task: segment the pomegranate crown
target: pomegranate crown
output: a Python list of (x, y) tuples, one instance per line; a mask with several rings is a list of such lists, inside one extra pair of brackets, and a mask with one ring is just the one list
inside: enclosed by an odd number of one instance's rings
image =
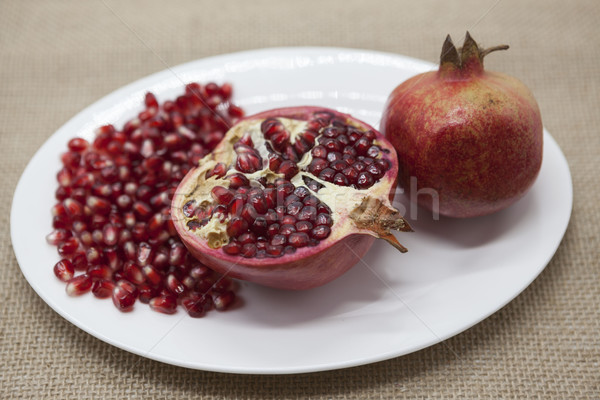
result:
[(507, 45), (501, 45), (495, 46), (485, 49), (480, 48), (467, 30), (463, 46), (457, 49), (453, 43), (450, 35), (447, 35), (443, 45), (440, 57), (440, 64), (439, 71), (445, 74), (456, 75), (457, 70), (460, 75), (465, 75), (465, 73), (483, 73), (483, 58), (488, 54), (494, 51), (501, 50), (506, 50), (510, 47)]

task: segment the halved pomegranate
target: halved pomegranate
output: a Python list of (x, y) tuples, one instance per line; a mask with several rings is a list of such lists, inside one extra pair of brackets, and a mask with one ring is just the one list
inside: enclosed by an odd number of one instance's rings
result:
[(398, 172), (396, 153), (388, 141), (372, 127), (346, 114), (320, 107), (294, 107), (272, 110), (245, 118), (232, 127), (214, 151), (199, 161), (199, 165), (188, 173), (178, 187), (172, 203), (172, 220), (183, 242), (194, 256), (216, 271), (236, 278), (283, 289), (307, 289), (322, 285), (340, 276), (354, 265), (370, 248), (375, 238), (383, 238), (402, 252), (406, 251), (389, 230), (410, 231), (410, 226), (391, 204)]

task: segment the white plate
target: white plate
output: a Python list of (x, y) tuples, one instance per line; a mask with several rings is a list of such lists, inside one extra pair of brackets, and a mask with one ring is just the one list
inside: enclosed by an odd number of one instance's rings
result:
[(376, 243), (366, 257), (346, 275), (323, 287), (305, 292), (288, 292), (244, 284), (240, 292), (246, 302), (243, 308), (225, 313), (213, 312), (203, 319), (189, 319), (181, 309), (174, 317), (153, 312), (140, 303), (132, 313), (122, 314), (107, 300), (99, 300), (90, 294), (75, 298), (66, 296), (63, 284), (53, 276), (52, 266), (58, 259), (55, 248), (46, 244), (45, 236), (50, 230), (50, 209), (54, 201), (55, 175), (59, 168), (59, 156), (69, 138), (80, 136), (91, 138), (94, 127), (110, 122), (119, 126), (140, 110), (144, 93), (151, 89), (161, 101), (181, 93), (184, 82), (232, 81), (237, 103), (250, 113), (281, 106), (308, 104), (328, 106), (346, 112), (377, 126), (384, 102), (394, 86), (414, 74), (435, 68), (432, 64), (402, 56), (368, 51), (331, 48), (279, 48), (238, 53), (195, 61), (149, 76), (118, 90), (85, 109), (56, 132), (34, 156), (21, 177), (14, 196), (11, 215), (11, 232), (14, 249), (23, 273), (33, 288), (56, 312), (86, 332), (110, 344), (145, 357), (180, 366), (206, 370), (239, 373), (279, 374), (318, 371), (354, 366), (404, 355), (441, 341), (467, 329), (501, 308), (528, 286), (552, 258), (566, 230), (572, 206), (572, 185), (568, 165), (555, 140), (545, 131), (544, 160), (540, 176), (527, 196), (510, 208), (494, 215), (470, 220), (434, 220), (422, 210), (406, 209), (418, 215), (413, 223), (416, 233), (399, 235), (400, 240), (410, 251), (402, 256), (385, 243)]

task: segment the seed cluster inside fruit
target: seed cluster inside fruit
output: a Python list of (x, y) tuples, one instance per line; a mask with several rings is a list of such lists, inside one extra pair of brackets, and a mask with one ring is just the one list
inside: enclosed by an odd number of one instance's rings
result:
[(215, 156), (219, 161), (206, 172), (207, 182), (211, 180), (210, 196), (190, 197), (183, 205), (182, 211), (187, 229), (201, 236), (211, 234), (216, 237), (208, 241), (210, 247), (219, 248), (226, 254), (261, 258), (278, 257), (296, 252), (300, 248), (316, 245), (330, 235), (334, 221), (334, 214), (328, 204), (322, 200), (320, 190), (327, 186), (344, 187), (355, 191), (368, 190), (384, 176), (391, 166), (386, 153), (377, 143), (377, 133), (357, 126), (325, 110), (312, 113), (307, 120), (273, 117), (251, 122), (233, 144), (231, 158)]
[(118, 309), (125, 311), (130, 310), (138, 299), (158, 312), (174, 313), (181, 304), (191, 316), (198, 317), (213, 308), (224, 310), (236, 299), (232, 280), (215, 273), (191, 256), (180, 240), (170, 218), (171, 200), (180, 181), (193, 166), (218, 144), (230, 126), (243, 116), (243, 110), (231, 103), (232, 85), (210, 83), (203, 85), (192, 83), (186, 86), (185, 93), (173, 100), (160, 104), (151, 92), (145, 96), (145, 109), (119, 130), (110, 124), (99, 128), (92, 143), (82, 138), (70, 139), (67, 152), (61, 154), (62, 168), (57, 175), (58, 187), (55, 194), (58, 201), (52, 208), (54, 231), (47, 236), (48, 243), (56, 246), (61, 259), (54, 267), (54, 273), (61, 280), (67, 282), (67, 294), (77, 295), (90, 291), (98, 298), (111, 297)]

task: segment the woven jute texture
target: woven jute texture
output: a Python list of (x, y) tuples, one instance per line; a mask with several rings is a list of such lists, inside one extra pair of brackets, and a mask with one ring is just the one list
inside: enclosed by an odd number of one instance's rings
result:
[[(600, 399), (600, 325), (599, 232), (600, 216), (598, 166), (600, 151), (600, 4), (596, 1), (532, 1), (506, 0), (439, 2), (429, 0), (416, 2), (370, 0), (238, 1), (66, 1), (4, 0), (0, 2), (0, 266), (0, 398), (97, 399), (171, 398), (184, 399), (286, 399), (509, 398)], [(327, 372), (279, 376), (225, 374), (185, 369), (142, 358), (111, 346), (87, 334), (59, 316), (38, 297), (25, 280), (14, 256), (9, 231), (9, 214), (15, 186), (30, 158), (53, 132), (84, 107), (125, 84), (170, 66), (216, 54), (275, 46), (333, 46), (379, 50), (435, 61), (446, 33), (460, 42), (467, 28), (484, 45), (510, 43), (510, 52), (488, 56), (486, 66), (518, 77), (532, 89), (541, 107), (544, 123), (566, 154), (573, 176), (574, 206), (571, 221), (560, 248), (542, 274), (516, 299), (484, 321), (445, 342), (402, 357), (364, 366)]]

